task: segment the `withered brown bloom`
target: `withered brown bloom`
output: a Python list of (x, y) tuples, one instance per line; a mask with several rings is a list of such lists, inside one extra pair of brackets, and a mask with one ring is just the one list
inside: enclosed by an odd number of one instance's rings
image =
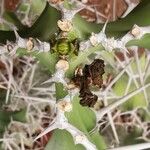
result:
[(80, 89), (80, 95), (79, 97), (81, 98), (80, 103), (82, 106), (86, 106), (93, 107), (97, 101), (98, 97), (94, 94), (92, 93), (90, 89), (90, 85), (93, 85), (99, 87), (100, 89), (103, 83), (102, 75), (104, 74), (104, 61), (101, 59), (96, 59), (89, 65), (85, 65), (85, 67), (83, 69), (83, 73), (82, 75), (77, 73), (73, 79), (73, 81)]
[(89, 83), (93, 85), (98, 86), (100, 89), (103, 83), (102, 75), (104, 74), (104, 65), (105, 67), (104, 62), (102, 59), (96, 59), (89, 65), (85, 65), (84, 69), (83, 70), (83, 75), (87, 78)]
[(88, 81), (87, 81), (85, 76), (83, 76), (79, 79), (81, 79), (80, 84), (80, 96), (78, 96), (82, 99), (80, 99), (80, 103), (82, 106), (86, 106), (93, 107), (97, 101), (98, 97), (90, 91), (89, 86), (89, 85)]

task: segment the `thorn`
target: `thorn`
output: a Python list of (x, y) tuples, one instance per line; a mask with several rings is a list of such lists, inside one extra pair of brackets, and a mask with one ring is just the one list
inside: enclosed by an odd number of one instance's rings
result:
[(14, 28), (13, 30), (15, 34), (16, 38), (17, 42), (18, 41), (20, 37), (16, 29)]
[(104, 33), (105, 35), (106, 27), (107, 25), (109, 20), (107, 19), (101, 31), (101, 33)]

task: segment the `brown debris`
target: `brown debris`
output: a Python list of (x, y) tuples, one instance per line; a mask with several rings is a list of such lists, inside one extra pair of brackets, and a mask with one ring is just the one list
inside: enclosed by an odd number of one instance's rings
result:
[(126, 10), (128, 6), (127, 5), (124, 0), (87, 0), (89, 1), (85, 4), (88, 6), (90, 6), (91, 10), (90, 10), (87, 8), (86, 8), (80, 12), (81, 15), (89, 21), (96, 21), (100, 20), (105, 21), (108, 19), (111, 21), (113, 21), (117, 19), (118, 18), (123, 15), (123, 14)]
[(76, 76), (73, 79), (73, 83), (74, 81), (75, 85), (79, 86), (80, 90), (80, 99), (81, 97), (80, 103), (82, 106), (86, 106), (93, 107), (97, 101), (98, 99), (98, 97), (90, 91), (90, 85), (93, 85), (99, 87), (100, 89), (103, 83), (102, 75), (104, 74), (104, 61), (100, 59), (96, 59), (89, 65), (85, 65), (85, 68), (84, 66), (82, 74), (77, 72)]
[(104, 66), (104, 61), (100, 59), (95, 59), (90, 65), (86, 65), (84, 69), (83, 70), (83, 75), (84, 73), (86, 77), (89, 81), (90, 82), (92, 83), (89, 83), (99, 87), (100, 89), (103, 83), (102, 76), (104, 73), (104, 68), (105, 64)]
[(84, 76), (80, 78), (81, 80), (80, 92), (80, 96), (79, 97), (81, 98), (80, 103), (82, 106), (86, 106), (93, 107), (97, 101), (98, 99), (98, 97), (90, 91), (88, 84), (89, 84), (87, 80), (86, 81), (86, 76), (85, 78)]

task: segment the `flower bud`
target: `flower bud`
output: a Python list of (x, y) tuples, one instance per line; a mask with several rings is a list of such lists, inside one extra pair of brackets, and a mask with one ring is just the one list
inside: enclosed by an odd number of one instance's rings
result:
[(65, 71), (68, 70), (69, 66), (69, 63), (65, 60), (62, 59), (58, 61), (56, 65), (57, 70), (58, 69), (61, 69)]
[(58, 20), (57, 24), (59, 28), (63, 31), (68, 32), (72, 30), (72, 23), (70, 21), (66, 20)]
[(141, 33), (140, 28), (138, 26), (134, 26), (132, 30), (131, 29), (131, 33), (134, 37), (138, 37)]
[(66, 40), (68, 39), (63, 38), (61, 39), (59, 39), (53, 48), (53, 51), (59, 53), (61, 55), (68, 55), (71, 50), (71, 43)]
[(85, 140), (85, 136), (83, 135), (78, 135), (75, 137), (76, 143), (81, 143)]
[(63, 100), (59, 102), (58, 101), (57, 107), (58, 109), (64, 112), (70, 112), (72, 109), (72, 104), (71, 103), (64, 100)]
[(30, 37), (26, 44), (27, 50), (30, 51), (33, 49), (34, 45), (33, 39), (31, 38)]

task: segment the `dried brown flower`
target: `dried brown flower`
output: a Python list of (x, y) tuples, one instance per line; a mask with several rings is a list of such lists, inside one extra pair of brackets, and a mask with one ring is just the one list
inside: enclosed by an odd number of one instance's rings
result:
[(84, 69), (83, 68), (83, 73), (87, 78), (87, 80), (88, 78), (90, 82), (91, 80), (91, 84), (92, 84), (101, 88), (101, 87), (103, 83), (102, 75), (104, 74), (104, 65), (105, 67), (104, 62), (102, 59), (95, 59), (90, 65), (86, 65)]
[(102, 75), (104, 74), (104, 61), (100, 59), (96, 59), (89, 65), (85, 65), (84, 69), (83, 67), (83, 72), (82, 76), (81, 74), (76, 74), (76, 75), (73, 79), (73, 81), (75, 84), (76, 85), (80, 88), (80, 99), (81, 97), (80, 103), (82, 106), (86, 106), (93, 107), (97, 101), (98, 98), (97, 95), (93, 94), (90, 90), (90, 85), (93, 85), (99, 87), (100, 89), (103, 83)]

